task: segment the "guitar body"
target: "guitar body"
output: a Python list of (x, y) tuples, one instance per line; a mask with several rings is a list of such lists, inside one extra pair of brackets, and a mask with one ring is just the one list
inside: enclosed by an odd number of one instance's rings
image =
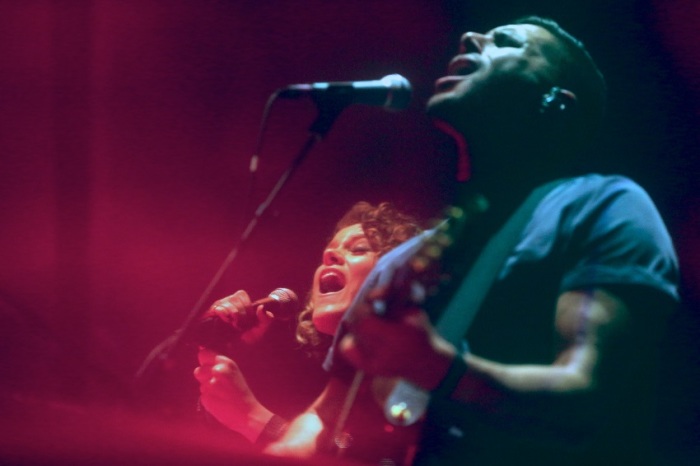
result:
[(341, 458), (371, 464), (383, 464), (408, 465), (412, 464), (420, 437), (422, 427), (421, 423), (403, 426), (394, 424), (388, 421), (382, 409), (385, 395), (389, 394), (399, 379), (381, 378), (365, 378), (353, 394), (352, 408), (345, 419), (341, 428), (336, 424), (339, 414), (343, 409), (343, 403), (349, 392), (354, 391), (351, 385), (337, 379), (331, 381), (319, 404), (315, 408), (323, 423), (325, 429), (317, 441), (319, 452)]

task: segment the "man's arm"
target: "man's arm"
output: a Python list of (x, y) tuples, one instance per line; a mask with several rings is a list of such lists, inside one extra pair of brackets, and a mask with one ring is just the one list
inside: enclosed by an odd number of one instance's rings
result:
[[(466, 369), (449, 398), (486, 416), (489, 420), (513, 428), (521, 421), (530, 428), (537, 424), (549, 431), (552, 427), (560, 433), (567, 430), (577, 434), (590, 429), (602, 416), (609, 400), (621, 394), (625, 380), (636, 373), (639, 365), (649, 361), (653, 348), (647, 341), (653, 332), (654, 323), (640, 314), (633, 316), (627, 305), (616, 295), (602, 289), (588, 291), (569, 291), (559, 296), (552, 328), (560, 341), (554, 360), (548, 365), (508, 365), (485, 359), (474, 354), (463, 355)], [(399, 321), (386, 321), (370, 315), (356, 324), (341, 345), (341, 353), (354, 365), (372, 374), (403, 377), (428, 390), (434, 390), (445, 376), (458, 351), (436, 333), (423, 312), (412, 311)]]

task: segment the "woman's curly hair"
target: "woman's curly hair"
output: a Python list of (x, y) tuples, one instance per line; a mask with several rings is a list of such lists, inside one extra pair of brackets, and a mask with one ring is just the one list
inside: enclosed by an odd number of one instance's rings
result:
[[(420, 233), (422, 230), (417, 221), (412, 217), (399, 211), (390, 202), (383, 202), (375, 206), (367, 202), (362, 201), (353, 205), (337, 223), (332, 236), (342, 229), (355, 224), (360, 224), (373, 250), (380, 256), (408, 239)], [(313, 305), (308, 298), (307, 303), (299, 315), (296, 333), (297, 341), (308, 347), (311, 353), (319, 353), (330, 346), (333, 336), (320, 334), (312, 323)]]

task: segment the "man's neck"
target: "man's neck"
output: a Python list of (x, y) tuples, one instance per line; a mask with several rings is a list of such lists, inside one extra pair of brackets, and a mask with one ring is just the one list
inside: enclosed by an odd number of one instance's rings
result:
[(558, 170), (545, 161), (553, 158), (547, 156), (548, 148), (536, 143), (529, 133), (516, 130), (501, 132), (483, 125), (476, 125), (464, 127), (459, 130), (444, 121), (434, 120), (435, 126), (454, 140), (457, 154), (457, 179), (460, 183), (455, 204), (463, 205), (477, 194), (486, 198), (490, 206), (488, 215), (496, 222), (503, 220), (519, 206), (534, 188), (559, 177)]
[(527, 195), (537, 186), (541, 184), (539, 180), (525, 179), (521, 179), (497, 176), (491, 177), (483, 177), (476, 176), (469, 182), (464, 184), (461, 189), (459, 195), (461, 199), (478, 194), (484, 196), (489, 203), (489, 210), (498, 212), (503, 211), (509, 211), (522, 202)]

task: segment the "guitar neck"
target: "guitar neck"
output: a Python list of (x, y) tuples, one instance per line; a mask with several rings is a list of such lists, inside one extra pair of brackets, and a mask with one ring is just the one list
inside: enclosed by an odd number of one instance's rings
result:
[(464, 208), (447, 208), (446, 229), (442, 234), (447, 238), (440, 254), (437, 266), (440, 275), (426, 294), (426, 300), (422, 307), (427, 311), (433, 324), (439, 327), (439, 323), (445, 311), (482, 248), (488, 236), (483, 220), (488, 207), (486, 200), (482, 196), (474, 195), (467, 199)]

